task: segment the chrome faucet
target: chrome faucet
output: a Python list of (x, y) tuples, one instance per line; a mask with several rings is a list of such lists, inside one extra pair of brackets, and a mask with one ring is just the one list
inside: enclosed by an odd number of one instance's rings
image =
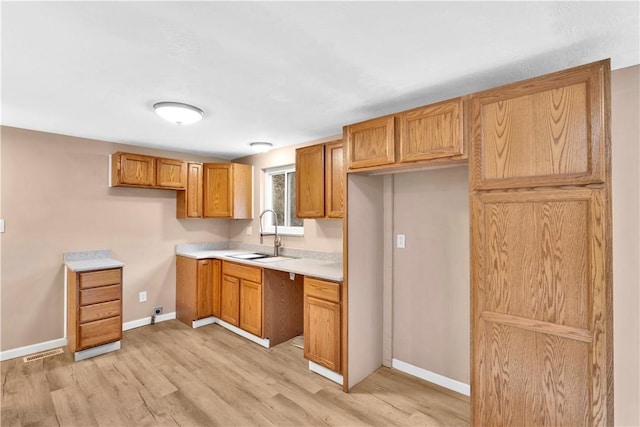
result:
[[(260, 243), (263, 244), (263, 236), (267, 236), (274, 235), (274, 257), (279, 256), (279, 249), (282, 245), (281, 238), (278, 234), (277, 215), (272, 209), (266, 209), (262, 211), (259, 217), (260, 231)], [(275, 229), (275, 233), (263, 233), (262, 220), (263, 215), (268, 212), (271, 212), (274, 217)]]

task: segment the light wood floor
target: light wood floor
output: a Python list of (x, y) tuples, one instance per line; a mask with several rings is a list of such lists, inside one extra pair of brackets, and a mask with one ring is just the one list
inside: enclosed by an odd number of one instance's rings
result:
[(267, 350), (215, 325), (192, 329), (175, 320), (139, 328), (125, 332), (120, 351), (74, 363), (68, 352), (38, 361), (24, 363), (21, 358), (0, 363), (2, 385), (1, 408), (1, 426), (252, 426), (256, 425), (295, 426), (359, 426), (368, 425), (391, 426), (456, 426), (469, 424), (469, 399), (390, 369), (381, 368), (347, 394), (336, 384), (308, 370), (301, 350), (287, 342)]

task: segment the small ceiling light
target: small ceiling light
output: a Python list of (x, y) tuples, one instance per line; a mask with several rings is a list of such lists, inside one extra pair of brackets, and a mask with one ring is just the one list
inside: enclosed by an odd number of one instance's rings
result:
[(202, 119), (204, 114), (204, 113), (200, 108), (187, 104), (176, 102), (160, 102), (153, 105), (155, 112), (162, 118), (179, 126), (192, 124)]
[(253, 151), (257, 153), (262, 153), (270, 150), (273, 146), (273, 144), (269, 142), (251, 142), (250, 145)]

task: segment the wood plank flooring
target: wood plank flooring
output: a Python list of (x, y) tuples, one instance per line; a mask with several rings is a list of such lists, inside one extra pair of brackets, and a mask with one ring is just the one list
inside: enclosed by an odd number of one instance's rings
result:
[(286, 342), (267, 350), (215, 325), (192, 329), (175, 320), (139, 328), (125, 332), (120, 351), (74, 363), (69, 352), (37, 361), (24, 363), (21, 358), (0, 363), (2, 386), (0, 417), (2, 426), (345, 426), (469, 426), (469, 399), (391, 369), (381, 368), (346, 395), (337, 384), (309, 371), (301, 350)]

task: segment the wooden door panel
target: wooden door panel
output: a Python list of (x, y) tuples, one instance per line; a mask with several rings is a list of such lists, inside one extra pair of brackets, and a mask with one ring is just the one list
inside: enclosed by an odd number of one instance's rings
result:
[(539, 78), (477, 93), (470, 97), (472, 152), (472, 166), (475, 171), (472, 177), (473, 189), (512, 188), (572, 184), (603, 183), (605, 179), (606, 134), (603, 120), (608, 111), (605, 107), (608, 94), (604, 87), (608, 79), (608, 64), (605, 61), (553, 74)]
[(458, 156), (463, 154), (463, 124), (462, 120), (463, 110), (463, 99), (459, 98), (451, 101), (442, 102), (425, 107), (408, 111), (401, 114), (399, 119), (400, 133), (400, 162), (409, 162), (444, 157)]
[(262, 285), (257, 283), (246, 280), (241, 280), (240, 291), (240, 327), (248, 332), (262, 338)]
[(567, 338), (544, 334), (486, 321), (485, 328), (487, 337), (481, 350), (484, 357), (481, 361), (484, 381), (481, 385), (484, 398), (481, 403), (480, 418), (475, 420), (477, 425), (508, 426), (548, 425), (569, 426), (583, 426), (590, 425), (590, 347), (588, 343)]
[(120, 155), (120, 182), (124, 184), (146, 186), (151, 186), (155, 185), (155, 158), (148, 156), (125, 153)]
[(296, 150), (296, 215), (300, 218), (313, 218), (324, 217), (325, 213), (325, 152), (324, 145), (317, 145), (309, 147), (304, 147)]
[(213, 260), (198, 260), (197, 289), (197, 295), (196, 299), (197, 303), (197, 318), (200, 319), (214, 315), (213, 314)]
[(203, 187), (202, 164), (198, 163), (188, 163), (188, 173), (186, 195), (186, 216), (190, 218), (195, 218), (202, 217), (203, 195)]
[(231, 164), (219, 164), (212, 163), (203, 165), (204, 198), (203, 196), (203, 217), (232, 217), (231, 207), (232, 203), (231, 176)]
[(335, 142), (326, 144), (325, 153), (325, 212), (327, 217), (332, 218), (341, 218), (344, 216), (345, 194), (345, 181), (346, 177), (344, 167), (344, 145), (342, 140)]
[(230, 276), (224, 275), (221, 284), (221, 307), (220, 318), (225, 321), (235, 326), (239, 326), (240, 322), (239, 314), (240, 304), (239, 298), (240, 296), (240, 280)]
[(472, 373), (474, 422), (479, 425), (597, 425), (606, 423), (609, 380), (606, 374), (611, 362), (610, 345), (606, 338), (611, 328), (610, 294), (607, 290), (607, 258), (605, 189), (577, 188), (511, 192), (476, 193), (472, 199), (472, 323), (473, 349)]
[(341, 371), (341, 336), (340, 331), (341, 327), (340, 318), (341, 320), (340, 305), (341, 304), (322, 300), (305, 295), (304, 334), (305, 338), (304, 343), (304, 357), (337, 372)]
[(186, 185), (187, 173), (186, 162), (180, 160), (161, 158), (156, 159), (157, 175), (156, 185), (161, 187), (181, 189), (185, 189)]
[(484, 228), (489, 232), (482, 248), (486, 261), (484, 275), (487, 279), (486, 290), (493, 297), (486, 300), (485, 310), (581, 328), (589, 328), (590, 282), (588, 277), (589, 249), (592, 245), (590, 233), (591, 191), (574, 192), (571, 196), (565, 193), (545, 193), (545, 197), (540, 200), (541, 193), (530, 194), (526, 193), (481, 196), (484, 203)]
[(344, 139), (347, 143), (349, 159), (348, 164), (350, 169), (384, 165), (394, 163), (395, 159), (395, 141), (394, 120), (394, 116), (387, 116), (344, 127), (345, 129), (345, 135)]

